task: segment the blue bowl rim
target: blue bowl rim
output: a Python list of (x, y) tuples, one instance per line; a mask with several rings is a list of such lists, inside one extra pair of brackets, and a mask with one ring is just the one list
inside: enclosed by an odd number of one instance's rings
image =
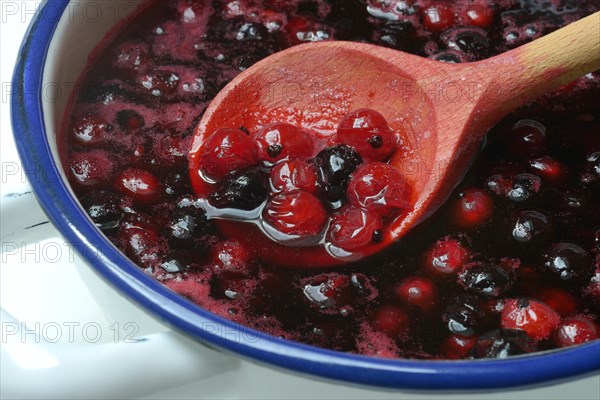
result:
[[(446, 389), (488, 389), (539, 384), (594, 372), (600, 370), (600, 341), (561, 350), (500, 360), (437, 361), (427, 360), (389, 360), (332, 351), (274, 337), (240, 325), (209, 312), (178, 295), (147, 275), (115, 248), (87, 217), (63, 181), (49, 145), (43, 120), (42, 79), (48, 48), (60, 18), (39, 17), (50, 2), (43, 1), (23, 41), (13, 78), (13, 85), (17, 90), (11, 100), (11, 112), (13, 131), (19, 154), (32, 187), (45, 212), (65, 237), (96, 271), (123, 294), (171, 326), (204, 343), (256, 361), (311, 375), (363, 385), (391, 388), (441, 390)], [(52, 0), (52, 11), (62, 15), (69, 0)]]

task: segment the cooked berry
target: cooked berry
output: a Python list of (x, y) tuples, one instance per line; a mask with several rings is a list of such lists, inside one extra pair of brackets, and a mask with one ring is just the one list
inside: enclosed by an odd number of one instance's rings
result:
[(451, 333), (464, 336), (471, 336), (480, 330), (480, 324), (486, 319), (486, 313), (481, 307), (476, 297), (469, 295), (455, 296), (449, 301), (444, 313), (442, 315), (442, 319)]
[(259, 159), (269, 165), (275, 164), (277, 161), (294, 159), (307, 160), (314, 154), (313, 150), (314, 144), (309, 132), (290, 124), (284, 123), (272, 123), (260, 128), (252, 137), (257, 146)]
[(314, 236), (319, 234), (323, 230), (328, 219), (326, 210), (318, 198), (308, 192), (300, 191), (294, 191), (277, 195), (271, 198), (267, 203), (263, 211), (263, 217), (266, 222), (278, 231), (287, 235), (302, 236)]
[(211, 296), (217, 299), (227, 299), (231, 300), (235, 299), (239, 299), (245, 296), (251, 290), (247, 275), (237, 272), (229, 271), (225, 271), (214, 275), (211, 281)]
[(535, 352), (537, 348), (536, 342), (529, 337), (525, 332), (519, 330), (503, 329), (498, 329), (486, 333), (479, 337), (471, 351), (471, 356), (476, 359), (483, 358), (499, 358), (501, 359), (513, 356)]
[(337, 134), (340, 142), (354, 148), (365, 161), (384, 161), (390, 157), (397, 147), (395, 136), (384, 117), (376, 111), (369, 109), (360, 109), (347, 114), (340, 122), (337, 130)]
[(553, 309), (560, 315), (563, 317), (576, 313), (578, 309), (578, 305), (574, 296), (564, 289), (553, 287), (541, 287), (532, 293), (532, 297), (536, 298), (546, 304)]
[(494, 10), (492, 4), (482, 3), (474, 3), (476, 4), (471, 4), (465, 9), (463, 17), (466, 23), (472, 25), (477, 26), (482, 28), (486, 28), (492, 24), (494, 20)]
[(503, 329), (510, 329), (523, 330), (530, 337), (535, 340), (540, 340), (548, 338), (558, 326), (560, 322), (560, 316), (551, 308), (547, 305), (537, 300), (524, 298), (517, 299), (509, 299), (505, 301), (501, 316), (501, 324)]
[(93, 151), (76, 153), (72, 155), (69, 167), (71, 177), (73, 182), (83, 187), (102, 187), (109, 183), (112, 179), (115, 166), (108, 152), (101, 150), (95, 150)]
[(351, 251), (362, 247), (372, 243), (374, 232), (381, 229), (381, 219), (375, 214), (369, 211), (350, 206), (333, 214), (327, 234), (328, 240), (335, 246), (344, 250)]
[(406, 335), (410, 328), (410, 317), (404, 308), (394, 305), (382, 305), (373, 311), (371, 318), (371, 323), (374, 329), (384, 333), (392, 338), (397, 338), (402, 335)]
[(590, 154), (586, 159), (586, 163), (580, 178), (582, 183), (587, 185), (594, 186), (600, 186), (600, 152), (596, 152)]
[(125, 109), (117, 112), (116, 117), (117, 122), (122, 129), (128, 131), (133, 131), (142, 128), (145, 124), (144, 118), (139, 113), (134, 110), (130, 109)]
[(514, 177), (512, 182), (512, 186), (508, 192), (507, 195), (509, 199), (515, 202), (523, 202), (529, 199), (540, 191), (541, 186), (541, 182), (540, 178), (536, 175), (527, 173), (522, 173)]
[(356, 151), (347, 145), (337, 145), (323, 150), (316, 156), (314, 162), (317, 168), (317, 174), (318, 182), (325, 198), (334, 209), (340, 208), (346, 201), (346, 193), (347, 185), (351, 175), (362, 161), (362, 159)]
[(181, 240), (187, 240), (207, 231), (207, 219), (204, 212), (201, 208), (197, 208), (193, 206), (188, 206), (186, 207), (178, 207), (171, 214), (167, 228), (167, 232), (172, 239)]
[(546, 270), (566, 281), (583, 277), (587, 274), (591, 266), (588, 253), (577, 244), (565, 242), (560, 242), (552, 245), (547, 251), (544, 256), (544, 261), (543, 265)]
[(450, 335), (442, 342), (441, 346), (440, 351), (444, 358), (453, 360), (466, 358), (473, 347), (477, 341), (476, 337), (465, 336), (459, 335)]
[(454, 25), (455, 19), (455, 15), (450, 5), (445, 4), (442, 2), (434, 2), (432, 5), (422, 10), (423, 25), (431, 32), (436, 33), (449, 29)]
[(253, 257), (251, 249), (239, 241), (231, 240), (227, 240), (218, 243), (212, 250), (212, 261), (215, 271), (226, 271), (249, 272), (250, 269), (253, 263)]
[(121, 172), (116, 179), (116, 188), (122, 193), (133, 198), (135, 202), (142, 204), (154, 202), (159, 199), (161, 190), (160, 183), (156, 176), (145, 170), (134, 168), (130, 168)]
[(388, 217), (397, 212), (404, 212), (410, 209), (410, 202), (411, 188), (400, 171), (396, 167), (383, 163), (376, 162), (360, 166), (353, 174), (348, 184), (347, 195), (348, 201), (351, 205), (364, 208), (373, 212), (383, 217)]
[(303, 292), (305, 297), (310, 303), (315, 305), (321, 309), (328, 309), (337, 308), (334, 312), (339, 312), (339, 307), (350, 304), (353, 300), (353, 297), (357, 295), (356, 289), (351, 283), (349, 275), (334, 273), (329, 274), (323, 274), (310, 278), (303, 286)]
[(515, 214), (512, 219), (512, 236), (518, 243), (528, 243), (539, 242), (547, 239), (552, 231), (552, 224), (546, 215), (534, 210), (523, 210), (516, 213)]
[(486, 193), (478, 189), (469, 189), (459, 194), (459, 199), (456, 205), (455, 212), (455, 220), (458, 225), (465, 228), (478, 227), (488, 220), (491, 216), (493, 212), (493, 202), (490, 196)]
[(471, 60), (478, 60), (486, 58), (489, 52), (490, 43), (484, 32), (480, 32), (480, 30), (474, 29), (467, 30), (462, 30), (456, 33), (451, 42), (451, 46), (450, 47), (468, 54)]
[(483, 263), (465, 267), (464, 271), (459, 274), (459, 281), (467, 290), (477, 294), (493, 297), (497, 297), (505, 293), (510, 289), (512, 282), (510, 275), (501, 267), (493, 263)]
[(222, 128), (214, 132), (202, 145), (200, 149), (200, 172), (205, 175), (210, 179), (219, 179), (232, 172), (256, 165), (258, 161), (258, 153), (253, 141), (242, 131), (238, 129)]
[(103, 230), (109, 230), (117, 227), (123, 214), (121, 207), (121, 198), (117, 194), (107, 191), (101, 191), (89, 194), (81, 200), (83, 206), (87, 213), (98, 227)]
[(519, 160), (531, 158), (541, 155), (546, 149), (546, 128), (539, 122), (531, 120), (521, 120), (515, 124), (513, 128), (505, 135), (505, 150), (508, 155), (513, 158)]
[(275, 193), (286, 192), (300, 190), (315, 194), (318, 190), (316, 169), (312, 165), (300, 160), (283, 161), (275, 165), (271, 171), (271, 184), (272, 188)]
[(417, 35), (414, 25), (408, 21), (388, 21), (377, 31), (375, 41), (385, 46), (404, 51), (410, 51), (417, 47), (420, 42), (420, 39)]
[(557, 161), (548, 156), (543, 156), (530, 161), (529, 165), (532, 171), (537, 175), (551, 182), (557, 182), (561, 181), (564, 177), (565, 173), (563, 165)]
[(600, 338), (600, 329), (597, 324), (584, 316), (574, 316), (576, 317), (567, 318), (562, 321), (555, 333), (554, 340), (558, 346), (565, 347), (586, 342)]
[(112, 126), (105, 120), (99, 116), (91, 113), (87, 113), (74, 121), (71, 127), (71, 134), (73, 139), (79, 144), (87, 146), (93, 146), (104, 143), (106, 137), (106, 132), (110, 132), (112, 130)]
[(425, 258), (425, 270), (433, 276), (448, 276), (457, 274), (463, 267), (469, 259), (470, 256), (469, 251), (461, 242), (456, 239), (448, 237), (441, 239), (427, 252)]
[(218, 190), (211, 195), (210, 199), (210, 203), (217, 208), (233, 208), (243, 210), (253, 210), (262, 204), (266, 199), (269, 191), (268, 182), (268, 176), (261, 168), (253, 167), (238, 172), (234, 172), (224, 178), (223, 182)]
[(395, 289), (395, 295), (399, 300), (416, 307), (422, 311), (427, 312), (431, 311), (436, 305), (438, 301), (438, 290), (434, 282), (427, 278), (414, 276), (412, 276), (404, 279)]
[(130, 257), (138, 258), (145, 252), (154, 248), (157, 248), (160, 244), (160, 237), (156, 231), (150, 228), (131, 227), (124, 230), (122, 234), (125, 242), (126, 252)]

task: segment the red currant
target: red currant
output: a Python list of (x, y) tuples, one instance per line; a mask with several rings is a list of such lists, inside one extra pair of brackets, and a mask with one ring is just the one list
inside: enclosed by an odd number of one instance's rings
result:
[(431, 311), (436, 306), (438, 299), (438, 291), (435, 284), (428, 278), (412, 276), (405, 278), (395, 290), (396, 297), (400, 300), (408, 304), (415, 306), (424, 312)]
[(576, 317), (567, 318), (562, 321), (555, 333), (554, 340), (557, 345), (563, 347), (574, 345), (582, 343), (600, 338), (600, 328), (591, 320), (583, 316), (574, 316)]
[(288, 192), (296, 190), (302, 190), (311, 193), (316, 193), (318, 189), (317, 184), (317, 178), (316, 169), (312, 165), (300, 160), (292, 160), (290, 161), (281, 162), (274, 166), (271, 172), (271, 182), (272, 188), (275, 193), (284, 192)]
[(533, 340), (540, 340), (548, 338), (558, 326), (561, 320), (559, 315), (550, 307), (544, 303), (536, 300), (524, 298), (518, 299), (509, 299), (504, 302), (504, 307), (501, 314), (501, 324), (503, 329), (511, 329), (524, 330)]
[(319, 234), (323, 229), (327, 221), (327, 213), (321, 202), (313, 195), (307, 192), (301, 191), (280, 194), (275, 196), (268, 201), (263, 212), (263, 217), (267, 223), (278, 231), (287, 235), (308, 236), (314, 236)]
[(438, 33), (453, 27), (455, 20), (454, 12), (451, 7), (442, 3), (437, 3), (437, 2), (422, 10), (424, 27), (434, 33)]
[(372, 321), (371, 323), (374, 329), (384, 333), (393, 338), (395, 338), (407, 332), (410, 326), (410, 318), (406, 311), (400, 307), (395, 305), (384, 305), (374, 310), (372, 317)]
[(75, 121), (71, 127), (71, 134), (73, 139), (79, 144), (86, 146), (93, 146), (101, 144), (105, 141), (105, 134), (113, 129), (104, 118), (94, 114), (88, 113), (77, 119)]
[(346, 115), (340, 122), (337, 131), (338, 138), (341, 143), (354, 147), (361, 157), (366, 161), (384, 161), (390, 157), (397, 147), (396, 139), (394, 133), (383, 116), (376, 111), (369, 109), (358, 109)]
[(264, 126), (257, 131), (252, 136), (257, 145), (259, 159), (269, 165), (275, 164), (279, 160), (299, 159), (304, 160), (313, 156), (314, 150), (314, 144), (311, 135), (307, 132), (295, 126), (285, 123), (273, 123)]
[(456, 239), (449, 237), (445, 237), (437, 242), (427, 253), (425, 259), (425, 270), (432, 276), (448, 276), (458, 274), (462, 269), (470, 257), (469, 250)]
[(478, 189), (470, 189), (461, 193), (459, 200), (456, 205), (455, 220), (458, 225), (464, 228), (469, 228), (476, 227), (484, 223), (491, 217), (493, 210), (493, 202), (490, 196), (486, 193)]
[(328, 240), (335, 246), (344, 250), (352, 251), (367, 245), (374, 241), (378, 241), (381, 234), (381, 220), (377, 215), (370, 211), (350, 206), (334, 214), (331, 221), (328, 232)]
[(120, 173), (117, 178), (116, 183), (118, 190), (124, 194), (132, 197), (135, 202), (142, 204), (155, 202), (160, 197), (161, 186), (159, 180), (151, 173), (141, 169), (133, 168), (129, 168)]
[(201, 173), (210, 179), (219, 179), (231, 172), (255, 165), (258, 163), (257, 151), (254, 143), (250, 137), (240, 129), (222, 128), (214, 132), (202, 145), (199, 151), (200, 155), (199, 161)]

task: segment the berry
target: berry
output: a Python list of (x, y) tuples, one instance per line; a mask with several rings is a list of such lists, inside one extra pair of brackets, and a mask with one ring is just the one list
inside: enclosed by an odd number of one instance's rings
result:
[(463, 246), (458, 240), (450, 237), (446, 237), (439, 240), (427, 253), (425, 259), (425, 268), (428, 273), (433, 276), (447, 276), (457, 274), (463, 267), (468, 260), (470, 256), (468, 249)]
[(455, 220), (458, 225), (464, 228), (470, 228), (480, 226), (491, 217), (493, 210), (493, 202), (490, 196), (486, 193), (478, 189), (469, 189), (459, 194), (459, 200), (456, 205), (455, 212)]
[(316, 193), (318, 189), (317, 184), (317, 176), (315, 167), (300, 160), (292, 160), (278, 163), (271, 169), (271, 184), (272, 188), (275, 193), (288, 192), (299, 190), (305, 191), (311, 193)]
[(117, 194), (107, 191), (99, 191), (86, 195), (81, 201), (83, 207), (99, 229), (104, 230), (109, 230), (117, 227), (123, 214), (121, 207), (121, 198)]
[(188, 143), (185, 139), (181, 139), (177, 137), (169, 136), (165, 136), (159, 141), (154, 142), (155, 146), (154, 150), (157, 157), (157, 162), (162, 166), (168, 168), (173, 168), (180, 167), (182, 170), (186, 165), (188, 161), (187, 155), (188, 151)]
[(121, 129), (128, 131), (134, 131), (142, 128), (145, 124), (144, 118), (140, 115), (137, 111), (129, 109), (125, 109), (117, 112), (116, 117), (117, 122)]
[(589, 256), (587, 252), (579, 246), (573, 243), (563, 242), (559, 242), (552, 245), (544, 255), (544, 268), (562, 279), (566, 281), (578, 278), (583, 274), (588, 267), (589, 263)]
[(463, 17), (465, 23), (483, 28), (490, 26), (493, 22), (494, 18), (494, 11), (491, 5), (487, 4), (470, 4), (465, 10)]
[(512, 284), (512, 280), (509, 274), (503, 268), (491, 263), (486, 263), (482, 264), (478, 264), (466, 267), (464, 271), (459, 274), (459, 282), (468, 290), (474, 293), (492, 297), (497, 297), (509, 290)]
[(332, 36), (330, 30), (327, 26), (317, 23), (307, 18), (299, 16), (290, 16), (285, 28), (288, 33), (291, 44), (294, 45), (309, 42), (327, 40)]
[(408, 304), (415, 306), (424, 312), (431, 311), (436, 305), (438, 301), (438, 291), (436, 285), (428, 278), (412, 276), (404, 279), (395, 289), (395, 294), (398, 299)]
[(101, 150), (95, 150), (88, 152), (81, 152), (71, 155), (71, 160), (69, 165), (70, 175), (75, 183), (80, 186), (89, 188), (94, 187), (101, 187), (106, 185), (111, 180), (114, 173), (114, 165), (108, 152)]
[(172, 274), (184, 272), (188, 271), (197, 267), (195, 263), (197, 259), (197, 255), (185, 250), (171, 250), (162, 260), (160, 267), (166, 272)]
[(142, 86), (151, 93), (154, 97), (160, 97), (164, 95), (169, 95), (175, 93), (179, 85), (180, 79), (178, 75), (173, 72), (165, 70), (158, 70), (145, 75), (141, 81)]
[(335, 246), (344, 250), (350, 251), (358, 249), (373, 242), (375, 232), (381, 229), (381, 219), (375, 214), (369, 211), (353, 207), (348, 207), (334, 214), (333, 214), (327, 235), (328, 240)]
[(516, 175), (513, 179), (511, 189), (508, 191), (507, 196), (509, 199), (515, 202), (523, 202), (529, 199), (540, 191), (541, 185), (541, 179), (537, 175), (526, 173)]
[(400, 307), (395, 305), (383, 305), (373, 311), (371, 317), (371, 324), (375, 330), (382, 332), (390, 337), (394, 338), (407, 333), (410, 327), (410, 318), (406, 311)]
[(225, 271), (218, 274), (214, 274), (211, 283), (211, 296), (217, 299), (239, 299), (248, 293), (250, 289), (249, 281), (247, 275), (239, 272), (231, 271)]
[(520, 330), (501, 329), (497, 329), (486, 333), (479, 337), (471, 351), (472, 357), (476, 359), (485, 358), (498, 358), (503, 359), (512, 356), (530, 353), (537, 350), (536, 342), (531, 339), (526, 333)]
[(554, 341), (558, 346), (565, 347), (586, 342), (600, 338), (600, 329), (597, 324), (596, 324), (589, 319), (583, 316), (576, 316), (574, 317), (564, 319), (554, 334)]
[(546, 215), (534, 210), (523, 210), (516, 213), (515, 214), (512, 219), (512, 236), (517, 242), (526, 244), (531, 243), (537, 243), (546, 239), (547, 239), (552, 231), (552, 224)]
[(306, 298), (313, 304), (324, 310), (345, 305), (350, 304), (354, 295), (353, 288), (349, 276), (337, 273), (330, 273), (328, 274), (322, 274), (315, 277), (311, 277), (303, 286), (303, 292)]
[(449, 301), (445, 311), (442, 316), (442, 319), (451, 333), (463, 336), (472, 336), (476, 331), (480, 330), (480, 326), (486, 318), (486, 314), (476, 297), (469, 295), (455, 296)]
[(249, 269), (253, 261), (253, 255), (251, 250), (245, 245), (238, 241), (232, 240), (226, 240), (218, 243), (212, 250), (212, 259), (213, 267), (216, 272), (223, 271), (249, 272)]
[(159, 199), (161, 190), (161, 186), (158, 179), (151, 173), (145, 170), (134, 168), (130, 168), (123, 171), (117, 176), (116, 183), (117, 189), (122, 193), (133, 198), (134, 201), (139, 204), (152, 203)]
[(454, 25), (455, 19), (454, 11), (448, 6), (442, 3), (435, 3), (422, 10), (423, 25), (431, 32), (438, 33), (450, 28)]
[(560, 182), (563, 178), (565, 174), (564, 171), (564, 167), (562, 164), (548, 156), (544, 156), (531, 160), (529, 163), (529, 167), (534, 173), (551, 182)]
[(314, 143), (310, 133), (287, 123), (273, 123), (264, 126), (257, 131), (252, 137), (256, 144), (258, 151), (258, 158), (268, 165), (272, 165), (282, 160), (298, 159), (303, 160), (310, 158), (313, 154)]
[(332, 208), (337, 209), (341, 207), (346, 201), (346, 194), (347, 184), (351, 175), (362, 161), (360, 155), (352, 148), (343, 144), (327, 148), (321, 151), (315, 158), (314, 162), (317, 168), (317, 176), (320, 187), (324, 197), (330, 204)]
[(112, 126), (108, 124), (108, 122), (99, 116), (91, 113), (87, 113), (74, 121), (71, 126), (71, 136), (78, 144), (86, 146), (94, 146), (104, 143), (106, 132), (110, 132), (112, 130)]
[(257, 167), (252, 167), (241, 171), (233, 172), (229, 175), (225, 177), (223, 182), (219, 189), (210, 196), (210, 203), (217, 208), (233, 208), (243, 210), (254, 210), (266, 200), (269, 191), (268, 182), (268, 177), (264, 171)]
[(377, 162), (360, 166), (353, 174), (349, 182), (347, 192), (347, 197), (350, 204), (355, 206), (364, 208), (373, 212), (383, 217), (388, 217), (398, 211), (405, 211), (410, 208), (410, 198), (411, 190), (409, 185), (399, 170), (391, 165)]
[(587, 156), (585, 165), (581, 174), (580, 178), (581, 182), (585, 185), (594, 186), (600, 186), (600, 152), (594, 152)]
[(548, 338), (558, 326), (560, 322), (560, 317), (554, 310), (544, 303), (536, 300), (524, 298), (518, 299), (509, 299), (504, 302), (504, 307), (501, 314), (501, 326), (505, 329), (515, 329), (525, 331), (533, 340), (540, 340)]
[(200, 149), (200, 172), (210, 179), (219, 179), (232, 172), (248, 167), (256, 165), (258, 161), (257, 151), (254, 143), (241, 129), (223, 128), (214, 132), (202, 145)]
[(490, 44), (485, 32), (478, 29), (470, 29), (466, 30), (462, 30), (456, 33), (452, 39), (450, 47), (467, 54), (472, 61), (484, 59), (489, 55)]
[(546, 149), (546, 128), (540, 123), (536, 121), (524, 119), (517, 122), (509, 132), (504, 136), (505, 150), (508, 156), (516, 160), (522, 160), (529, 159), (542, 155)]
[(394, 133), (388, 125), (384, 117), (379, 113), (370, 109), (360, 109), (349, 113), (340, 121), (337, 131), (337, 135), (340, 142), (349, 146), (354, 147), (361, 157), (366, 161), (386, 161), (396, 149), (397, 145)]
[(294, 191), (296, 192), (285, 193), (274, 196), (268, 201), (263, 213), (263, 218), (267, 223), (278, 231), (287, 235), (302, 236), (316, 236), (322, 231), (326, 224), (328, 218), (326, 210), (318, 199), (313, 195), (307, 192), (301, 191)]
[(574, 314), (578, 309), (578, 305), (573, 295), (561, 288), (546, 287), (542, 287), (533, 292), (532, 296), (546, 304), (557, 312), (560, 316), (566, 316)]
[(450, 335), (443, 341), (441, 345), (440, 352), (446, 359), (451, 359), (453, 360), (466, 358), (473, 347), (477, 341), (476, 337), (463, 336), (459, 335)]
[(138, 259), (142, 254), (155, 248), (160, 245), (158, 232), (150, 228), (131, 227), (124, 230), (122, 234), (125, 245), (126, 252), (130, 257)]
[(165, 230), (174, 243), (180, 242), (185, 243), (189, 240), (204, 233), (208, 230), (208, 221), (203, 209), (192, 205), (188, 206), (181, 206), (181, 203), (171, 214), (169, 217), (168, 223)]

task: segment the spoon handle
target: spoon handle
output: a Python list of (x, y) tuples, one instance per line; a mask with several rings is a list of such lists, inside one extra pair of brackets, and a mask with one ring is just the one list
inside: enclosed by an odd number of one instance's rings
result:
[(489, 81), (488, 90), (491, 94), (487, 98), (492, 100), (494, 110), (493, 114), (502, 115), (532, 100), (542, 94), (574, 80), (584, 75), (600, 68), (600, 11), (511, 51), (481, 62), (478, 71), (480, 76), (487, 74), (493, 74), (493, 79)]

